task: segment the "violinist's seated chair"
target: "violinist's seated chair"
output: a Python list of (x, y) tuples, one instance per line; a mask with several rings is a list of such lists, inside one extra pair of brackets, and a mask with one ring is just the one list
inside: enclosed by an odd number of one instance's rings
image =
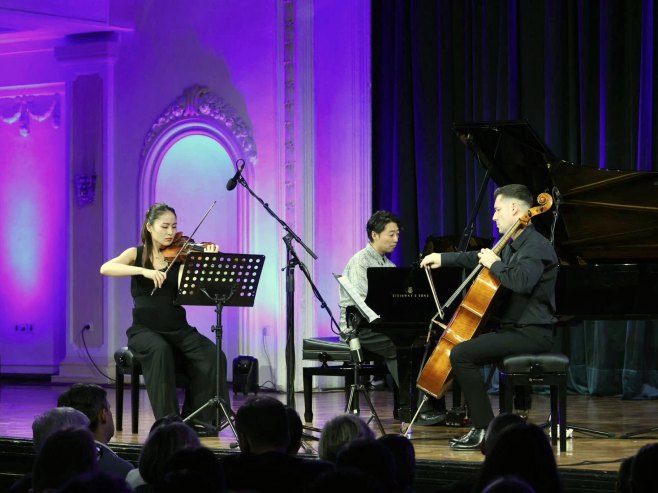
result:
[[(321, 337), (303, 339), (303, 360), (321, 361), (322, 366), (309, 366), (303, 368), (304, 418), (306, 422), (313, 422), (312, 401), (312, 379), (313, 375), (332, 376), (340, 376), (345, 378), (345, 386), (346, 398), (348, 398), (351, 385), (354, 383), (354, 368), (348, 343), (342, 340), (337, 336)], [(389, 373), (382, 357), (368, 351), (363, 350), (363, 362), (359, 371), (360, 375), (379, 375), (384, 376)], [(342, 364), (328, 365), (327, 362), (339, 362)]]
[[(140, 391), (139, 378), (142, 373), (142, 368), (139, 362), (128, 347), (123, 347), (115, 351), (114, 356), (116, 365), (115, 369), (116, 385), (116, 403), (115, 422), (117, 431), (122, 431), (123, 415), (124, 375), (131, 375), (131, 408), (132, 434), (138, 433), (139, 403), (139, 393)], [(176, 375), (176, 380), (177, 386), (185, 386), (186, 377), (182, 372), (177, 370)], [(177, 362), (176, 366), (179, 366)]]
[(504, 358), (500, 366), (500, 412), (513, 412), (513, 398), (515, 386), (540, 385), (550, 385), (550, 413), (551, 439), (553, 446), (557, 445), (557, 439), (559, 435), (559, 451), (566, 451), (567, 393), (567, 373), (570, 361), (566, 355), (559, 353), (543, 353), (539, 354), (526, 354), (509, 356)]

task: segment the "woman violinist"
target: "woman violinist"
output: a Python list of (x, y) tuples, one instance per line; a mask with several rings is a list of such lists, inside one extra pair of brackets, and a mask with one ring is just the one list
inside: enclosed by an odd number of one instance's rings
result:
[[(131, 327), (127, 330), (128, 346), (141, 364), (146, 388), (155, 418), (159, 419), (171, 413), (180, 414), (175, 378), (175, 361), (182, 365), (189, 380), (183, 412), (184, 416), (203, 406), (207, 401), (214, 397), (216, 384), (216, 358), (215, 345), (187, 322), (185, 308), (173, 303), (176, 297), (183, 264), (178, 261), (170, 267), (164, 253), (165, 249), (178, 239), (176, 214), (173, 208), (163, 203), (156, 203), (147, 211), (141, 232), (142, 245), (130, 248), (101, 266), (100, 273), (109, 276), (131, 276), (131, 292), (133, 299), (133, 319)], [(198, 415), (201, 420), (211, 422), (214, 413), (210, 405), (203, 415)], [(221, 397), (229, 404), (228, 390), (225, 380), (221, 385)], [(217, 252), (219, 247), (215, 244), (205, 244), (204, 251)], [(222, 375), (226, 375), (226, 357), (222, 352), (221, 357)]]

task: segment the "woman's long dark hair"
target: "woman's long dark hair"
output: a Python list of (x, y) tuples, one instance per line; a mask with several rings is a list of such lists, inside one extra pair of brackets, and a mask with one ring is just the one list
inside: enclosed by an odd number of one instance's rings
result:
[(145, 216), (145, 220), (142, 227), (141, 234), (141, 240), (144, 246), (142, 254), (142, 267), (153, 269), (154, 267), (151, 258), (151, 253), (153, 249), (153, 242), (151, 234), (147, 228), (148, 224), (153, 225), (156, 219), (165, 212), (172, 212), (176, 217), (176, 213), (174, 209), (165, 203), (155, 203), (150, 207)]

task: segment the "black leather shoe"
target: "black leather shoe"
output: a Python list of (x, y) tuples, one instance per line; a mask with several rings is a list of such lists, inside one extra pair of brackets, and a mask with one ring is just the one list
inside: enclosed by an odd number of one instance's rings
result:
[(427, 426), (438, 425), (444, 423), (446, 419), (446, 414), (447, 413), (435, 410), (430, 410), (432, 411), (421, 412), (414, 423), (416, 425), (423, 426)]
[(459, 442), (462, 442), (468, 439), (472, 431), (472, 428), (470, 431), (465, 434), (461, 436), (457, 437), (453, 437), (449, 439), (449, 443), (451, 444)]
[(452, 450), (463, 451), (477, 451), (481, 450), (482, 442), (483, 444), (486, 429), (482, 428), (473, 428), (459, 441), (454, 442), (449, 445)]

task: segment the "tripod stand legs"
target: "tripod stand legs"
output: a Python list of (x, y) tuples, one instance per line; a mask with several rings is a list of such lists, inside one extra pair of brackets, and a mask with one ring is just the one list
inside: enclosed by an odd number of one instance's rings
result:
[[(601, 430), (597, 430), (580, 426), (570, 424), (566, 422), (566, 428), (578, 432), (607, 437), (608, 438), (612, 438), (616, 435), (610, 432), (606, 432)], [(553, 420), (552, 415), (549, 414), (547, 420), (543, 424), (537, 425), (541, 428), (547, 428), (552, 426)]]
[(353, 363), (353, 383), (350, 388), (350, 392), (345, 411), (350, 413), (359, 414), (358, 393), (362, 392), (372, 414), (372, 419), (374, 419), (382, 435), (385, 435), (385, 431), (365, 387), (360, 381), (360, 374), (361, 362), (359, 357), (359, 360)]
[(658, 427), (650, 427), (652, 428), (647, 428), (640, 430), (635, 431), (622, 434), (618, 437), (623, 439), (632, 438), (636, 436), (645, 434), (649, 433), (658, 432)]
[(213, 397), (202, 406), (184, 419), (183, 421), (187, 423), (192, 420), (195, 416), (211, 406), (219, 410), (227, 422), (224, 426), (220, 425), (219, 413), (218, 411), (217, 428), (216, 427), (217, 434), (224, 427), (228, 425), (231, 429), (237, 441), (238, 437), (237, 432), (233, 423), (233, 413), (231, 409), (224, 400), (218, 397)]
[[(382, 435), (385, 435), (385, 431), (381, 422), (378, 416), (370, 398), (363, 384), (355, 384), (357, 383), (351, 385), (350, 394), (346, 408), (346, 412), (353, 412), (353, 403), (358, 397), (358, 392), (362, 392), (365, 399), (372, 413), (372, 417), (375, 421)], [(354, 414), (358, 414), (358, 409), (356, 409)]]

